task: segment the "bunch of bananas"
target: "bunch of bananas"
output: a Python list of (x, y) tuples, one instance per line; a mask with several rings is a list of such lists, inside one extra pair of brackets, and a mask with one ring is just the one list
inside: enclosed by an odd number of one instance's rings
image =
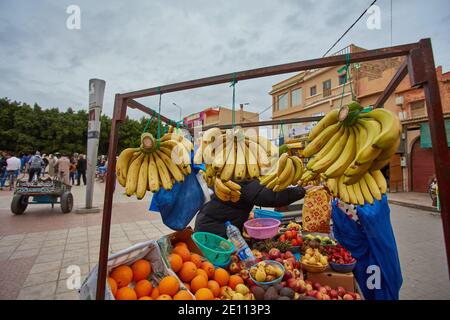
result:
[(191, 173), (190, 160), (190, 153), (193, 148), (192, 143), (182, 136), (172, 133), (165, 134), (159, 141), (159, 148), (153, 136), (149, 133), (143, 133), (141, 136), (141, 146), (138, 148), (128, 148), (122, 151), (117, 159), (116, 170), (116, 174), (118, 181), (125, 189), (126, 194), (129, 196), (135, 194), (138, 199), (144, 198), (146, 191), (157, 192), (161, 186), (166, 190), (170, 190), (175, 182), (180, 182), (184, 181), (184, 176)]
[(293, 184), (297, 184), (301, 177), (303, 173), (303, 164), (300, 158), (296, 156), (290, 156), (286, 153), (283, 153), (280, 157), (278, 161), (277, 166), (269, 174), (265, 176), (260, 178), (260, 183), (267, 188), (277, 192), (281, 191), (285, 189), (289, 186)]
[[(301, 178), (301, 183), (304, 184), (320, 176), (332, 185), (337, 185), (334, 194), (347, 202), (355, 204), (364, 203), (363, 198), (369, 203), (373, 203), (373, 198), (381, 198), (380, 192), (386, 193), (385, 179), (379, 170), (389, 163), (391, 157), (396, 151), (400, 143), (401, 125), (397, 117), (390, 111), (386, 109), (374, 109), (368, 112), (361, 112), (362, 108), (354, 102), (344, 108), (332, 110), (314, 127), (309, 136), (309, 143), (303, 151), (303, 157), (311, 157)], [(350, 190), (351, 194), (347, 195), (346, 190)]]
[[(204, 174), (205, 180), (209, 186), (213, 186), (217, 196), (224, 201), (238, 201), (240, 193), (237, 188), (238, 184), (232, 182), (231, 180), (238, 182), (257, 178), (270, 170), (278, 157), (278, 149), (266, 138), (256, 135), (248, 134), (240, 127), (236, 127), (223, 132), (217, 128), (213, 128), (204, 132), (198, 149), (195, 154), (194, 159), (195, 164), (205, 163), (206, 170)], [(228, 187), (233, 193), (226, 189), (223, 186)], [(231, 181), (228, 186), (227, 181)]]

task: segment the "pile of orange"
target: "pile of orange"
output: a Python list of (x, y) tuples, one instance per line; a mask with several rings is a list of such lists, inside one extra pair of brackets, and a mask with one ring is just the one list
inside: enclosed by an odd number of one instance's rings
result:
[(161, 279), (158, 286), (154, 287), (148, 279), (152, 270), (151, 265), (146, 259), (141, 259), (134, 262), (131, 266), (125, 265), (118, 266), (112, 270), (108, 279), (109, 286), (116, 300), (192, 300), (191, 294), (185, 290), (180, 290), (180, 284), (178, 279), (173, 276), (167, 276)]
[(195, 253), (190, 252), (186, 243), (182, 242), (176, 243), (172, 252), (169, 256), (168, 259), (172, 269), (177, 274), (179, 278), (184, 284), (195, 296), (197, 300), (210, 300), (219, 299), (224, 287), (229, 286), (234, 289), (238, 283), (244, 283), (243, 279), (237, 275), (230, 276), (227, 270), (220, 268), (215, 268), (213, 264), (206, 260), (201, 256)]

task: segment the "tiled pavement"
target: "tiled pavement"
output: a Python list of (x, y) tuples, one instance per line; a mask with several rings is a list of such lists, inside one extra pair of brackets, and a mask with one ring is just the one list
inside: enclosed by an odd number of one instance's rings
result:
[[(81, 267), (82, 279), (97, 264), (99, 250), (101, 214), (80, 215), (73, 212), (65, 215), (56, 208), (52, 211), (46, 205), (38, 205), (29, 208), (23, 216), (15, 216), (10, 213), (8, 208), (10, 197), (7, 192), (0, 192), (0, 299), (79, 299), (76, 290), (68, 290), (66, 283), (68, 277), (67, 266), (75, 264)], [(401, 299), (450, 299), (450, 284), (447, 271), (441, 221), (440, 217), (421, 210), (391, 205), (391, 217), (399, 251), (404, 281), (400, 295)], [(110, 242), (110, 252), (116, 252), (138, 242), (158, 238), (172, 231), (163, 225), (158, 214), (148, 214), (148, 201), (134, 201), (121, 195), (119, 191), (115, 196)], [(74, 189), (79, 206), (82, 202), (84, 188)]]

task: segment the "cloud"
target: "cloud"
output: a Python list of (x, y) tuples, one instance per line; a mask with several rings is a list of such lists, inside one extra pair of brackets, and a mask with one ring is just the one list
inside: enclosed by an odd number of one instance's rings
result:
[[(101, 78), (106, 80), (104, 113), (112, 115), (114, 94), (225, 73), (320, 57), (370, 2), (357, 0), (345, 1), (238, 1), (214, 2), (202, 0), (182, 1), (117, 1), (59, 0), (27, 1), (1, 0), (0, 8), (0, 95), (32, 104), (36, 102), (45, 107), (57, 106), (63, 110), (69, 107), (76, 109), (87, 108), (89, 78)], [(448, 70), (450, 66), (448, 35), (450, 26), (447, 0), (433, 1), (433, 5), (418, 0), (412, 1), (399, 0), (394, 3), (394, 44), (416, 41), (427, 36), (432, 36), (436, 62)], [(228, 83), (210, 87), (163, 95), (163, 114), (177, 120), (180, 112), (171, 103), (182, 106), (184, 115), (196, 112), (206, 107), (220, 105), (231, 106), (231, 89)], [(382, 31), (367, 30), (364, 17), (333, 51), (352, 43), (368, 48), (389, 46), (389, 0), (379, 0), (378, 4), (382, 10)], [(239, 82), (236, 88), (237, 103), (249, 103), (247, 110), (258, 112), (270, 105), (272, 100), (268, 93), (274, 83), (291, 75), (270, 77)], [(66, 7), (75, 3), (81, 7), (81, 30), (67, 30), (66, 25)], [(150, 107), (157, 108), (158, 96), (140, 99)], [(138, 119), (143, 114), (131, 109), (129, 115)], [(414, 16), (416, 28), (407, 22)], [(270, 111), (264, 114), (263, 119), (270, 117)]]

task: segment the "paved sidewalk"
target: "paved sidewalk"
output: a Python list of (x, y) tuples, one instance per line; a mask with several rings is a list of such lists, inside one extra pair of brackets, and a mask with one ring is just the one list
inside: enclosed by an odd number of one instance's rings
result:
[(437, 208), (432, 206), (432, 201), (428, 193), (408, 192), (399, 192), (397, 193), (389, 193), (388, 196), (389, 203), (395, 204), (408, 207), (429, 211), (439, 215)]

